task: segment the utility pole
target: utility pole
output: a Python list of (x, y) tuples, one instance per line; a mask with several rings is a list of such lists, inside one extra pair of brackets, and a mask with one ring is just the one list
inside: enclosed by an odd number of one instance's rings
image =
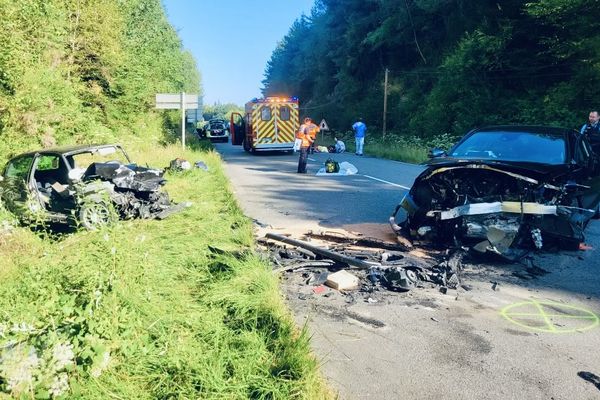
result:
[(387, 67), (385, 70), (384, 91), (384, 95), (383, 116), (383, 138), (385, 138), (386, 132), (386, 127), (387, 107), (387, 101), (388, 81), (388, 76), (389, 70)]
[(185, 131), (186, 115), (185, 92), (181, 92), (181, 108), (182, 112), (181, 117), (181, 125), (182, 145), (184, 151), (186, 146), (185, 141)]

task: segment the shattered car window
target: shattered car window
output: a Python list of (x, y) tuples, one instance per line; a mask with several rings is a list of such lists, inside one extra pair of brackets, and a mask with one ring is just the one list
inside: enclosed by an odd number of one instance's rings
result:
[(451, 157), (457, 157), (473, 159), (515, 161), (557, 165), (566, 163), (566, 143), (563, 137), (525, 132), (505, 131), (487, 131), (483, 132), (476, 132), (457, 145), (451, 152)]

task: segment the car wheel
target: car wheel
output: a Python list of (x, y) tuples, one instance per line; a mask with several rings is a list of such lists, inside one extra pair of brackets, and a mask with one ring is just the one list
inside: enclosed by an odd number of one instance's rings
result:
[(115, 211), (103, 201), (98, 202), (96, 201), (88, 201), (81, 205), (79, 212), (79, 222), (81, 226), (87, 230), (96, 230), (102, 227), (110, 225), (115, 222), (116, 218)]

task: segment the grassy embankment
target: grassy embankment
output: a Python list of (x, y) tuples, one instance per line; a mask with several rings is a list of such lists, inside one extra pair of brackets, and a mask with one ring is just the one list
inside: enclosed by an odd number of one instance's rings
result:
[[(193, 201), (192, 207), (163, 221), (125, 221), (103, 231), (74, 233), (55, 239), (18, 227), (0, 234), (0, 389), (17, 397), (29, 398), (61, 395), (67, 398), (108, 399), (204, 398), (211, 399), (314, 399), (331, 398), (318, 373), (317, 361), (310, 355), (306, 332), (298, 332), (281, 298), (276, 277), (272, 276), (268, 262), (257, 257), (251, 250), (253, 242), (251, 223), (242, 213), (230, 191), (218, 156), (215, 152), (188, 150), (183, 157), (191, 161), (204, 160), (210, 168), (208, 172), (198, 169), (168, 176), (167, 190), (176, 201)], [(127, 145), (136, 161), (162, 167), (181, 154), (178, 146), (154, 147), (138, 143)], [(11, 218), (7, 212), (0, 210), (0, 221)]]
[[(435, 147), (446, 149), (450, 148), (457, 139), (448, 134), (443, 134), (431, 139), (427, 140), (417, 137), (408, 137), (390, 133), (384, 139), (379, 132), (375, 134), (368, 134), (365, 141), (364, 153), (368, 155), (377, 157), (412, 163), (420, 163), (428, 159), (427, 155), (428, 151)], [(355, 153), (355, 144), (353, 132), (347, 132), (343, 134), (333, 133), (318, 137), (318, 144), (328, 146), (334, 143), (333, 137), (339, 134), (346, 145), (347, 151), (351, 153)]]

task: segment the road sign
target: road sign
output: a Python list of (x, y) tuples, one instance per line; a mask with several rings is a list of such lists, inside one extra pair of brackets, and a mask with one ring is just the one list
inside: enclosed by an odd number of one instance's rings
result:
[[(181, 94), (166, 94), (161, 93), (157, 94), (155, 100), (157, 109), (182, 109), (181, 100)], [(187, 94), (184, 97), (185, 105), (185, 109), (195, 109), (199, 108), (199, 99), (198, 95), (192, 94), (193, 95)]]
[(328, 125), (327, 124), (325, 120), (326, 119), (322, 119), (322, 121), (320, 123), (319, 127), (321, 131), (329, 131)]
[(186, 113), (186, 109), (199, 109), (199, 96), (195, 94), (186, 94), (183, 92), (178, 94), (169, 94), (159, 93), (155, 95), (156, 107), (158, 109), (181, 109), (181, 140), (183, 149), (185, 149), (185, 135)]
[(197, 123), (200, 119), (200, 114), (201, 114), (199, 109), (186, 109), (186, 118), (188, 123)]

